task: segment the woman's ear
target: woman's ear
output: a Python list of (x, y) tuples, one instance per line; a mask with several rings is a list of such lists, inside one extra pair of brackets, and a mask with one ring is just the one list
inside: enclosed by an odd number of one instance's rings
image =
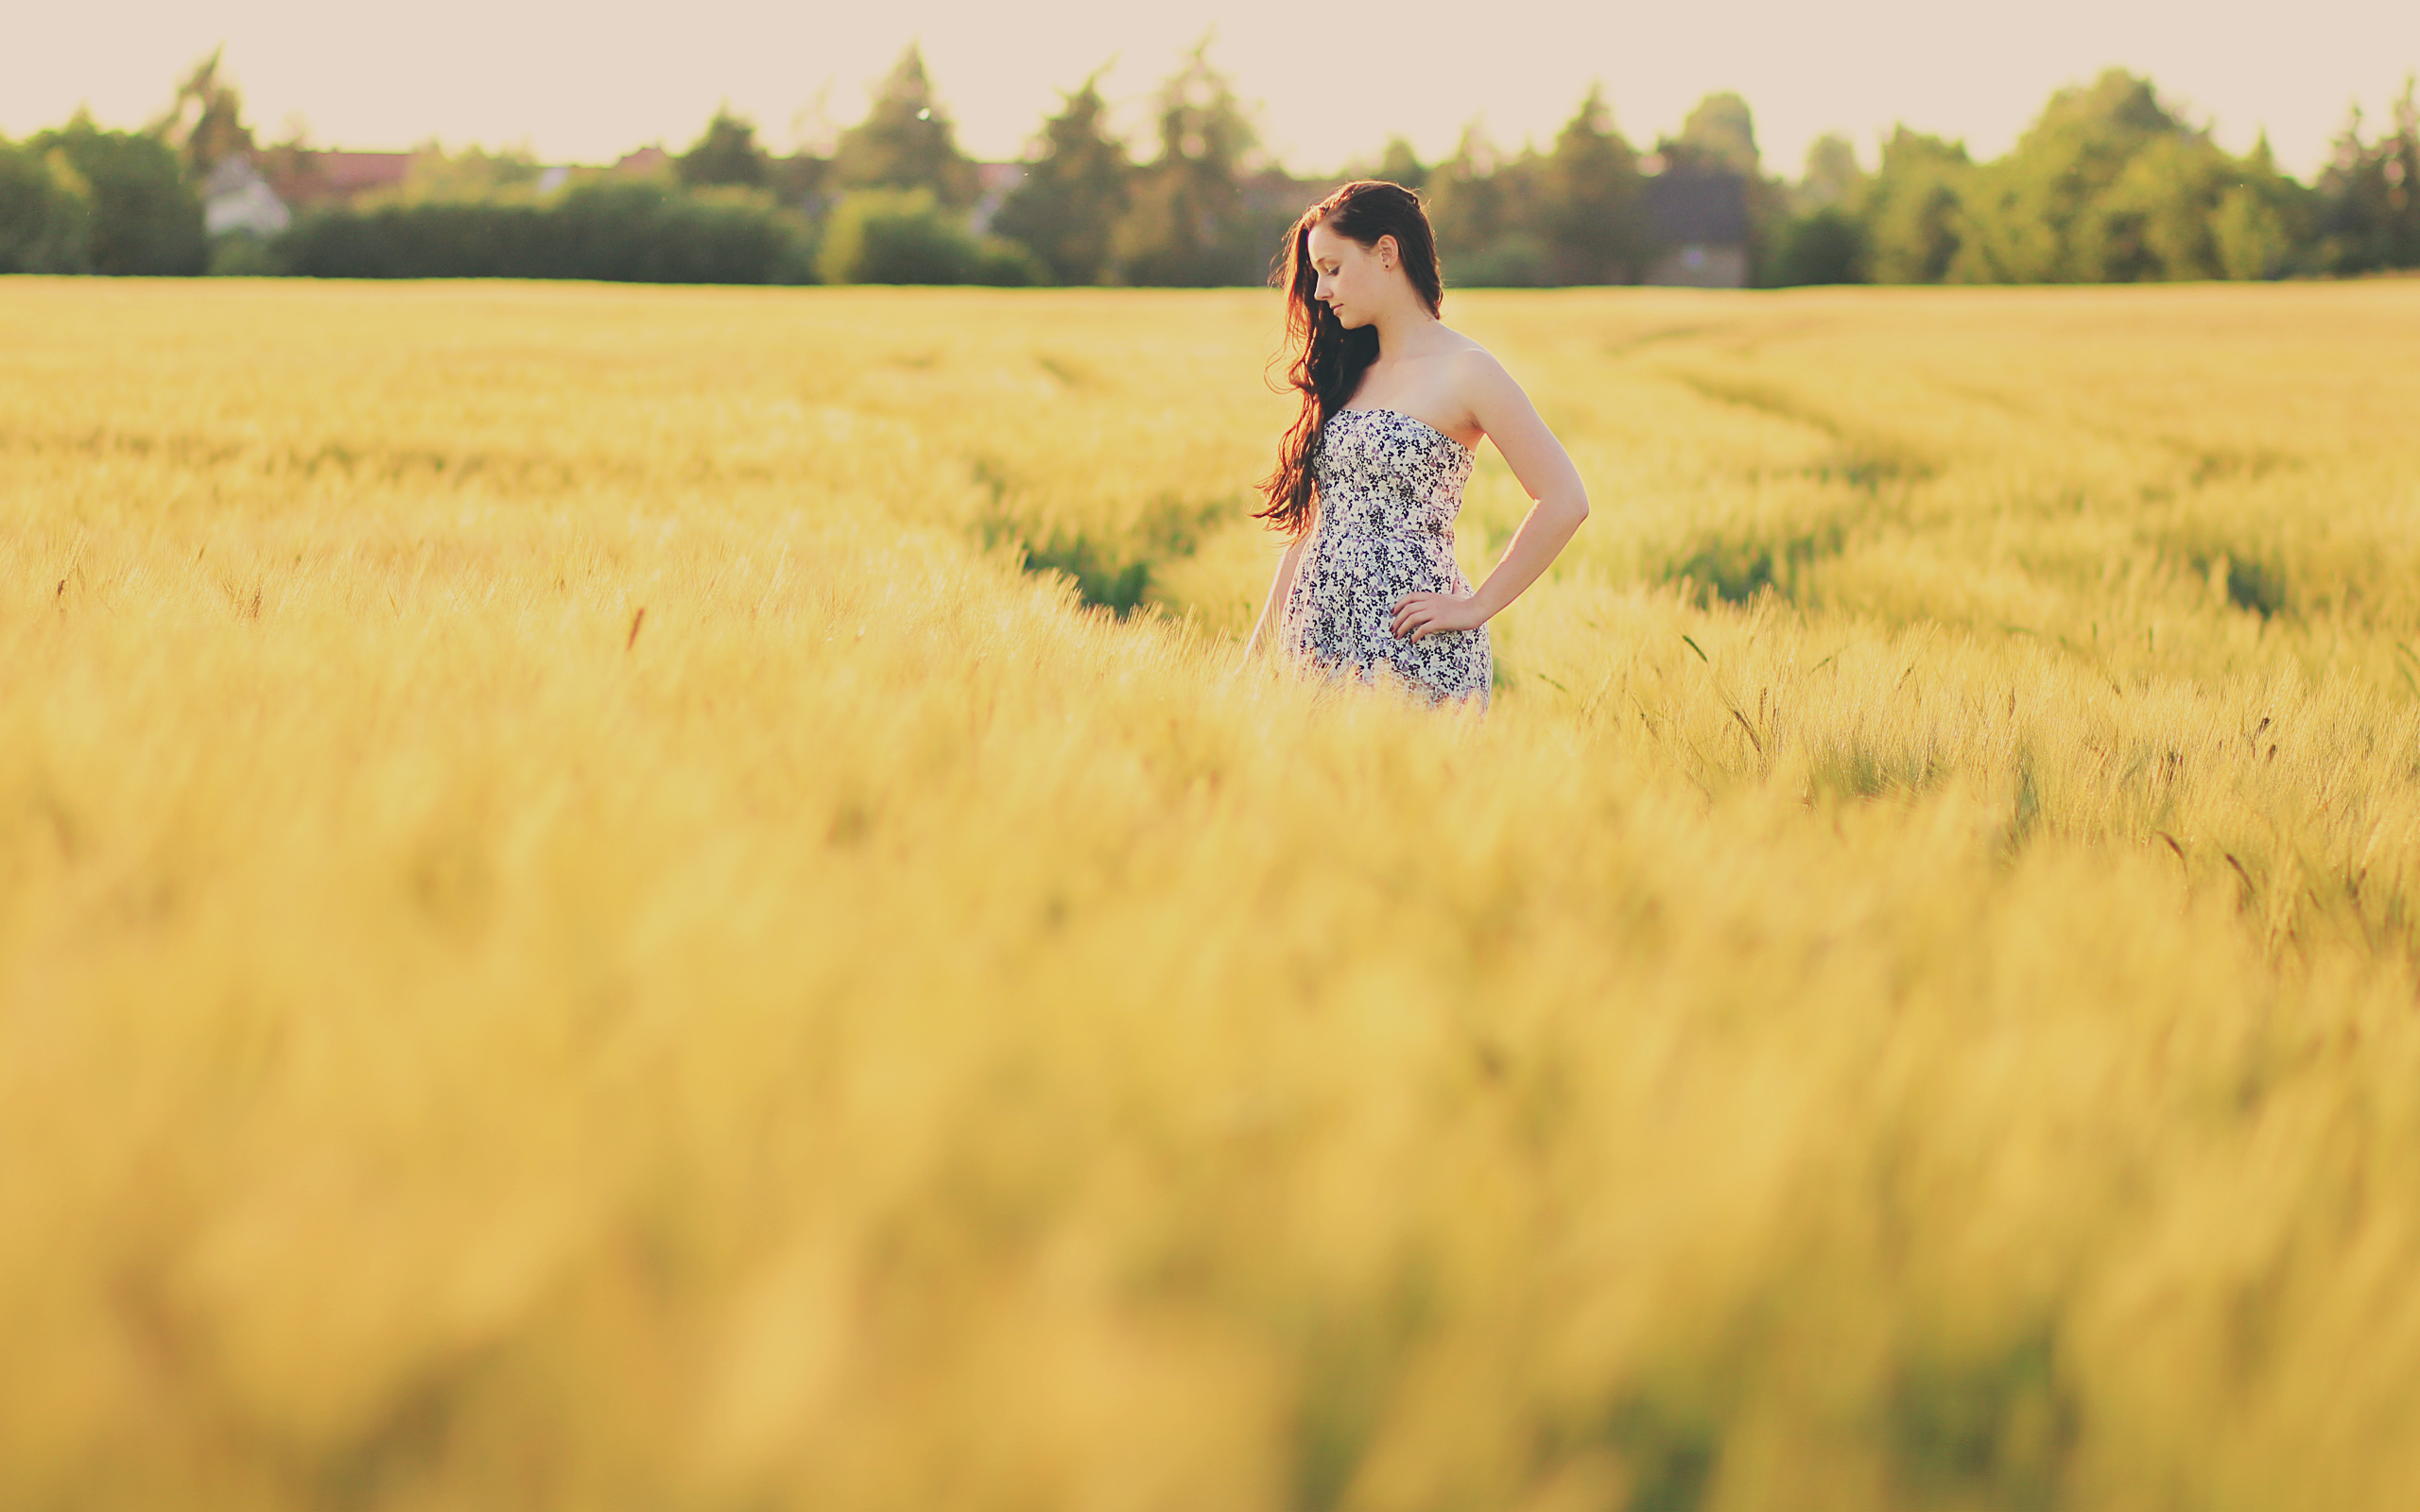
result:
[(1399, 245), (1392, 233), (1381, 236), (1374, 246), (1373, 249), (1383, 268), (1391, 270), (1397, 266), (1400, 261)]

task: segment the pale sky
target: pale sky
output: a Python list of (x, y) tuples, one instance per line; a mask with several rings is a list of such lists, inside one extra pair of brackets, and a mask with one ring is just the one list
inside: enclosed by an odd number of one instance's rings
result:
[(0, 54), (0, 133), (20, 137), (88, 106), (105, 125), (138, 126), (163, 106), (182, 69), (219, 43), (264, 141), (299, 118), (318, 145), (394, 149), (435, 136), (449, 146), (526, 144), (546, 162), (600, 162), (649, 142), (684, 146), (720, 101), (754, 118), (776, 149), (823, 139), (862, 113), (869, 88), (916, 39), (966, 150), (984, 159), (1016, 157), (1063, 91), (1106, 63), (1104, 89), (1139, 145), (1148, 145), (1147, 95), (1194, 40), (1215, 26), (1212, 57), (1253, 107), (1267, 146), (1297, 172), (1324, 172), (1375, 153), (1398, 132), (1434, 162), (1476, 116), (1500, 146), (1548, 140), (1592, 80), (1603, 82), (1619, 128), (1644, 148), (1709, 90), (1736, 89), (1752, 104), (1768, 167), (1795, 175), (1809, 141), (1827, 129), (1850, 134), (1871, 165), (1876, 139), (1895, 121), (1965, 141), (1981, 157), (2004, 151), (2054, 88), (2119, 64), (2147, 75), (2237, 151), (2265, 128), (2285, 166), (2308, 176), (2357, 100), (2376, 129), (2420, 55), (2420, 0), (2039, 0), (2031, 6), (1916, 0), (1740, 1), (1733, 5), (1401, 0), (1322, 6), (1247, 0), (1181, 6), (1099, 0), (925, 0), (844, 6), (716, 0), (641, 6), (631, 0), (426, 0), (373, 7), (323, 0), (103, 0), (25, 8)]

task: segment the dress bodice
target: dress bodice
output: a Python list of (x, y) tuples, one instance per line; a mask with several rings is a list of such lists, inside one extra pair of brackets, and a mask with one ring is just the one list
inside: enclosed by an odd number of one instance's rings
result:
[(1323, 430), (1312, 469), (1321, 502), (1322, 528), (1387, 534), (1415, 533), (1450, 540), (1473, 461), (1472, 453), (1440, 431), (1409, 415), (1388, 408), (1343, 409), (1332, 415)]

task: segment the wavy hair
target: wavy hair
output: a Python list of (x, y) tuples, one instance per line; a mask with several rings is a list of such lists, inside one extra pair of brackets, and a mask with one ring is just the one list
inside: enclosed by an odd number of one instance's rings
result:
[(1266, 507), (1253, 514), (1284, 533), (1299, 536), (1310, 525), (1315, 506), (1311, 462), (1327, 419), (1349, 401), (1379, 352), (1378, 333), (1373, 324), (1348, 331), (1315, 295), (1319, 276), (1308, 250), (1308, 235), (1321, 224), (1368, 249), (1391, 234), (1395, 240), (1403, 269), (1432, 316), (1443, 310), (1442, 270), (1431, 227), (1418, 194), (1390, 181), (1361, 180), (1346, 184), (1311, 207), (1295, 222), (1272, 266), (1271, 284), (1287, 293), (1287, 385), (1301, 395), (1301, 410), (1281, 442), (1276, 470), (1259, 485)]

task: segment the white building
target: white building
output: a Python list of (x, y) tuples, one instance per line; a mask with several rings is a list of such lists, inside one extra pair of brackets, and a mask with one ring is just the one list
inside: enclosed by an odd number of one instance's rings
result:
[(286, 230), (292, 218), (289, 210), (247, 157), (230, 156), (214, 166), (205, 182), (204, 208), (206, 232), (212, 238), (241, 231), (266, 238)]

